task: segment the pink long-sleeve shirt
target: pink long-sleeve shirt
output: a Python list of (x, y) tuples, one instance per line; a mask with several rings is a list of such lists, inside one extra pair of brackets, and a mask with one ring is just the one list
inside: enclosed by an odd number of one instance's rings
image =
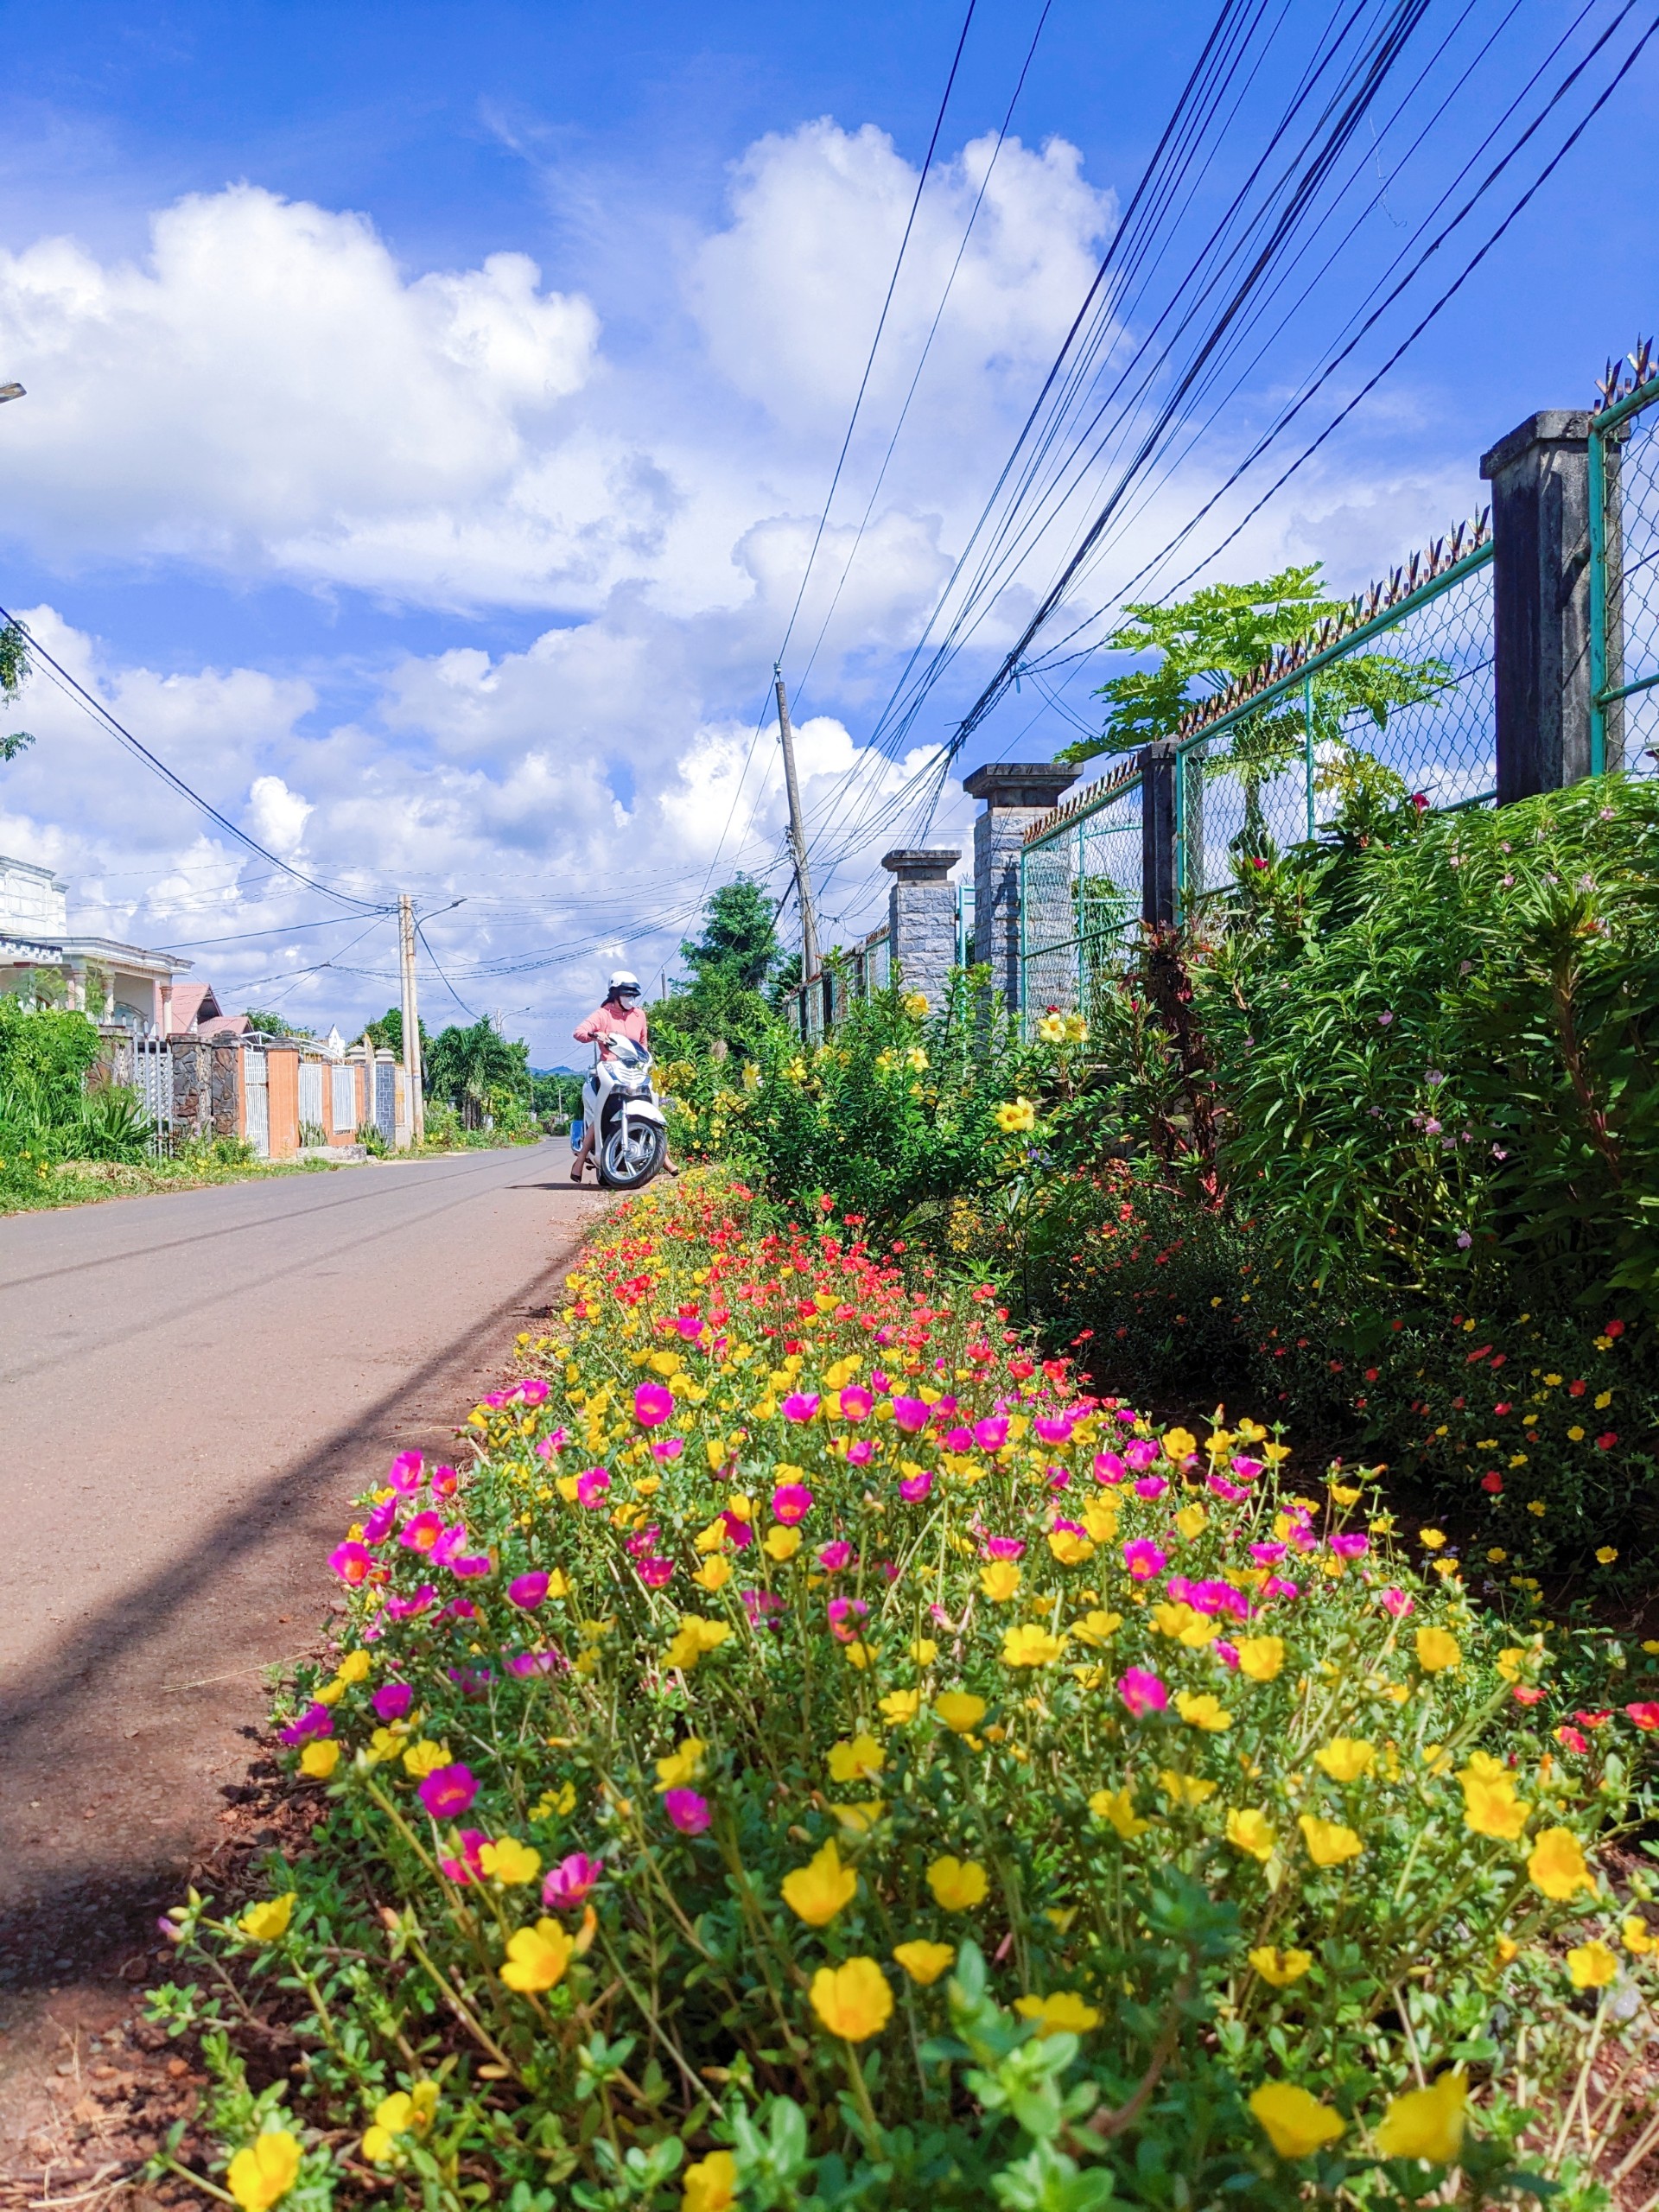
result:
[(573, 1031), (575, 1040), (582, 1043), (599, 1041), (603, 1051), (605, 1039), (620, 1033), (643, 1046), (648, 1044), (648, 1025), (644, 1008), (637, 1007), (620, 1010), (607, 1001)]

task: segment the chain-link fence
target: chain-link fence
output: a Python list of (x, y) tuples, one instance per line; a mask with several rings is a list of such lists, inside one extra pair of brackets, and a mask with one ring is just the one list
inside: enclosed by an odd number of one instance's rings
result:
[[(882, 923), (850, 948), (833, 951), (818, 974), (784, 997), (781, 1007), (785, 1017), (808, 1041), (819, 1042), (843, 1020), (849, 1003), (885, 991), (892, 981), (892, 950), (888, 925)], [(974, 887), (959, 886), (957, 894), (957, 965), (966, 967), (971, 963), (974, 932)]]
[(1603, 385), (1603, 404), (1592, 418), (1590, 444), (1592, 772), (1618, 771), (1644, 779), (1659, 774), (1659, 365), (1646, 345)]
[(1141, 780), (1137, 772), (1121, 773), (1107, 785), (1091, 786), (1075, 812), (1026, 849), (1022, 856), (1020, 909), (1022, 1004), (1028, 1008), (1090, 1009), (1097, 977), (1113, 977), (1121, 970), (1126, 945), (1136, 931), (1141, 910), (1142, 842)]

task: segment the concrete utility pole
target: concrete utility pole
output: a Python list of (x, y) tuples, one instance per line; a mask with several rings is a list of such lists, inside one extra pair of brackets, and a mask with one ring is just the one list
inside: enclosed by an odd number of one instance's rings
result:
[(807, 857), (805, 827), (800, 802), (791, 725), (790, 721), (785, 687), (780, 668), (775, 664), (774, 671), (781, 742), (783, 747), (791, 836), (803, 937), (803, 983), (819, 971), (819, 959), (816, 924)]
[(408, 894), (400, 894), (399, 908), (402, 997), (403, 1056), (409, 1096), (411, 1142), (419, 1145), (424, 1137), (423, 1084), (416, 985), (415, 923), (411, 899)]

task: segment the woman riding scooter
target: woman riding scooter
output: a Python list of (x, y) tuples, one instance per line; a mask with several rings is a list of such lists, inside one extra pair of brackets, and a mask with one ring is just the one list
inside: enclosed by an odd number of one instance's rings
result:
[[(639, 980), (629, 971), (615, 971), (608, 979), (607, 997), (601, 1006), (573, 1032), (575, 1042), (599, 1044), (601, 1057), (608, 1057), (606, 1039), (619, 1033), (642, 1046), (648, 1046), (648, 1021), (640, 1001), (643, 995)], [(595, 1148), (597, 1132), (591, 1125), (584, 1128), (582, 1147), (572, 1166), (570, 1179), (579, 1185)]]

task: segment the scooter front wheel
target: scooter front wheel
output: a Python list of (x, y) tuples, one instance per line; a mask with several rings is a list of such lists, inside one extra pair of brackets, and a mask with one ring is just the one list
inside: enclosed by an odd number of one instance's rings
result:
[(665, 1154), (666, 1137), (664, 1128), (655, 1122), (643, 1122), (618, 1127), (602, 1146), (599, 1163), (600, 1181), (608, 1188), (639, 1189), (650, 1182), (661, 1170)]

